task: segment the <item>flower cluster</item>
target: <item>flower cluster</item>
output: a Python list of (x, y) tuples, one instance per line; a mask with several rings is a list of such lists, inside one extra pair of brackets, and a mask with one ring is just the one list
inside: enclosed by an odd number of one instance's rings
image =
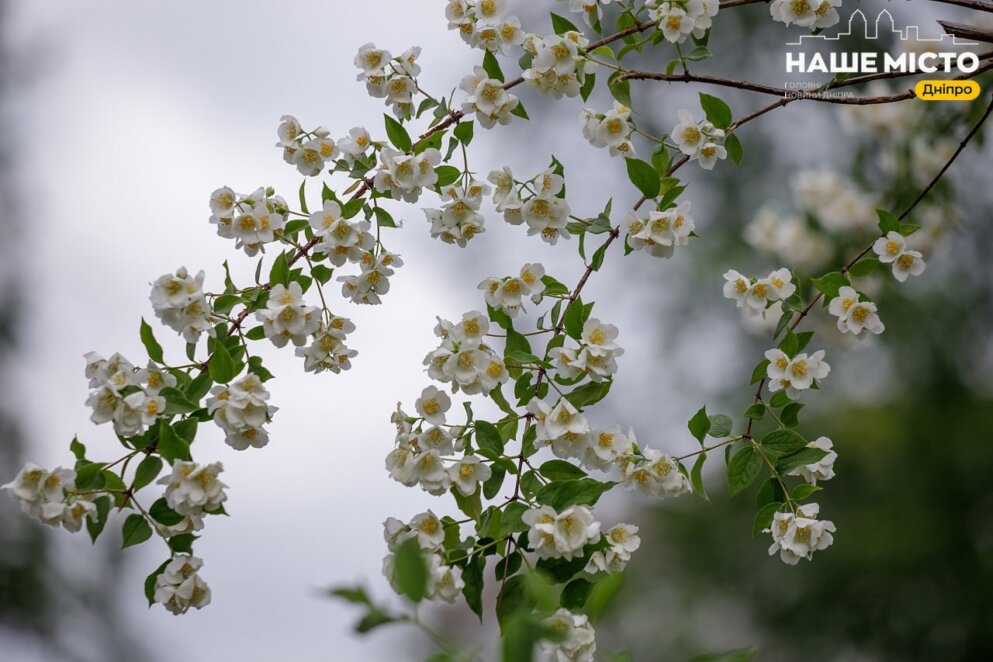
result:
[(199, 610), (211, 602), (211, 592), (209, 586), (198, 574), (203, 565), (203, 561), (197, 557), (185, 554), (178, 554), (171, 559), (160, 574), (155, 579), (153, 599), (175, 615), (185, 614), (191, 606)]
[(301, 285), (294, 281), (287, 286), (280, 284), (275, 285), (270, 291), (266, 307), (256, 312), (256, 318), (261, 323), (266, 335), (276, 347), (284, 347), (290, 340), (297, 347), (305, 344), (308, 337), (317, 331), (321, 324), (321, 310), (313, 306), (306, 306), (303, 300), (303, 293)]
[(686, 475), (682, 473), (676, 460), (669, 455), (654, 449), (645, 449), (639, 457), (632, 455), (621, 456), (618, 461), (622, 469), (623, 483), (628, 489), (634, 489), (647, 496), (657, 497), (662, 496), (675, 497), (689, 492), (691, 488), (690, 482)]
[(416, 203), (424, 187), (433, 188), (439, 179), (435, 167), (441, 163), (441, 154), (436, 148), (428, 148), (416, 155), (403, 154), (392, 149), (384, 147), (380, 153), (381, 164), (373, 179), (373, 186), (376, 191), (389, 193), (394, 200), (402, 200)]
[(596, 65), (582, 56), (579, 51), (586, 48), (589, 42), (581, 33), (570, 31), (560, 35), (541, 36), (532, 34), (526, 36), (523, 42), (523, 47), (531, 57), (531, 66), (523, 72), (523, 78), (538, 92), (551, 95), (557, 99), (563, 96), (572, 97), (579, 95), (582, 82), (579, 76), (589, 74)]
[(793, 282), (792, 275), (788, 269), (781, 268), (771, 272), (766, 278), (751, 279), (732, 269), (724, 274), (725, 283), (723, 289), (724, 297), (735, 301), (738, 308), (751, 316), (760, 315), (773, 302), (787, 299), (796, 292), (796, 286)]
[(322, 173), (327, 163), (337, 158), (339, 151), (327, 128), (319, 127), (311, 131), (304, 131), (296, 118), (290, 115), (281, 116), (277, 132), (278, 140), (275, 147), (282, 149), (284, 161), (295, 166), (303, 176), (316, 176)]
[(375, 249), (375, 240), (370, 231), (370, 222), (363, 220), (351, 222), (343, 217), (340, 205), (332, 200), (325, 200), (321, 209), (309, 215), (309, 223), (315, 235), (320, 240), (315, 249), (324, 254), (335, 267), (341, 267), (347, 262), (362, 263), (364, 256)]
[(832, 441), (828, 438), (823, 436), (806, 444), (806, 447), (823, 451), (827, 454), (815, 463), (799, 466), (789, 471), (787, 475), (802, 477), (809, 484), (816, 485), (818, 481), (825, 481), (834, 477), (834, 463), (837, 458), (837, 454), (833, 449)]
[(613, 108), (605, 113), (598, 113), (589, 108), (584, 109), (580, 114), (583, 136), (595, 147), (608, 149), (611, 156), (633, 157), (636, 152), (630, 137), (635, 128), (631, 122), (631, 109), (616, 101)]
[(164, 497), (168, 506), (180, 515), (199, 517), (205, 514), (223, 513), (223, 503), (228, 498), (224, 490), (227, 486), (217, 478), (224, 469), (220, 462), (203, 465), (188, 461), (177, 461), (173, 463), (171, 474), (160, 479), (157, 483), (166, 486)]
[(542, 642), (542, 648), (550, 652), (555, 662), (593, 662), (596, 658), (596, 650), (595, 631), (588, 618), (585, 614), (573, 612), (565, 608), (561, 608), (543, 621), (543, 625), (557, 634), (559, 639), (555, 642)]
[(495, 185), (494, 200), (497, 210), (503, 213), (505, 221), (512, 225), (527, 224), (529, 236), (537, 235), (546, 242), (554, 246), (560, 237), (567, 239), (571, 236), (567, 228), (571, 210), (564, 198), (564, 178), (551, 168), (529, 180), (521, 182), (515, 180), (509, 168), (505, 167), (503, 170), (493, 171), (488, 175), (488, 180)]
[(829, 313), (837, 317), (837, 327), (842, 332), (859, 336), (864, 329), (873, 334), (881, 334), (885, 328), (878, 315), (876, 305), (868, 300), (862, 300), (860, 293), (850, 286), (845, 286), (840, 288), (837, 296), (830, 301)]
[(882, 264), (891, 264), (893, 276), (900, 282), (905, 282), (909, 276), (918, 276), (925, 270), (925, 263), (922, 255), (919, 251), (911, 250), (907, 247), (905, 239), (899, 232), (891, 231), (884, 236), (880, 238), (873, 244), (872, 248)]
[(607, 547), (592, 554), (585, 570), (589, 573), (594, 574), (600, 572), (620, 572), (625, 568), (633, 552), (640, 547), (641, 540), (637, 534), (638, 527), (630, 524), (620, 523), (611, 528), (603, 536), (607, 543)]
[(476, 66), (472, 75), (467, 76), (461, 81), (460, 88), (469, 95), (462, 107), (463, 114), (475, 114), (476, 119), (481, 126), (488, 129), (493, 128), (496, 124), (505, 125), (511, 121), (512, 111), (520, 105), (518, 98), (504, 89), (504, 83), (499, 80), (490, 78), (483, 68)]
[(342, 288), (342, 295), (348, 298), (354, 303), (376, 305), (381, 304), (381, 295), (385, 295), (390, 289), (389, 278), (395, 274), (395, 269), (402, 266), (403, 262), (399, 255), (383, 251), (377, 256), (370, 252), (364, 253), (360, 262), (361, 274), (338, 277), (338, 281), (343, 283)]
[(256, 448), (264, 447), (269, 442), (269, 435), (263, 426), (270, 421), (278, 408), (268, 404), (270, 395), (259, 378), (253, 374), (249, 374), (228, 385), (214, 385), (206, 404), (208, 412), (212, 415), (215, 422), (225, 433), (225, 440), (228, 445), (237, 450), (245, 450), (250, 446)]
[(175, 274), (166, 274), (157, 279), (153, 285), (150, 298), (155, 314), (164, 324), (178, 333), (189, 343), (196, 343), (202, 333), (211, 331), (213, 320), (211, 307), (203, 291), (204, 272), (200, 271), (196, 276), (191, 276), (185, 267), (180, 267)]
[(585, 22), (591, 27), (597, 25), (603, 16), (603, 6), (610, 4), (614, 0), (567, 0), (569, 3), (569, 10), (574, 13), (582, 15)]
[(479, 212), (483, 196), (489, 194), (490, 186), (471, 179), (465, 186), (455, 184), (445, 187), (442, 191), (443, 200), (447, 200), (441, 209), (423, 208), (427, 220), (431, 226), (430, 233), (432, 237), (440, 239), (444, 242), (462, 247), (475, 236), (485, 231), (484, 218)]
[[(282, 197), (274, 195), (272, 189), (259, 188), (249, 195), (239, 195), (228, 187), (223, 187), (211, 193), (210, 202), (211, 216), (210, 223), (216, 225), (218, 236), (227, 239), (234, 239), (236, 248), (243, 250), (249, 257), (254, 256), (262, 250), (265, 244), (276, 241), (278, 232), (282, 231), (286, 220), (287, 204)], [(300, 154), (315, 152), (301, 149), (296, 152)], [(317, 172), (311, 174), (317, 174), (323, 166), (322, 160)]]
[(795, 565), (803, 558), (810, 560), (814, 552), (828, 548), (833, 542), (832, 533), (836, 531), (834, 523), (828, 520), (818, 520), (819, 505), (814, 502), (797, 507), (796, 512), (776, 512), (771, 527), (763, 531), (772, 534), (773, 542), (769, 549), (770, 556), (779, 551), (781, 560), (790, 565)]
[(354, 64), (360, 71), (356, 79), (365, 82), (368, 93), (375, 98), (384, 98), (387, 105), (391, 105), (393, 113), (400, 119), (410, 119), (415, 111), (413, 96), (417, 90), (416, 78), (421, 70), (416, 61), (421, 51), (420, 47), (412, 47), (399, 56), (394, 58), (389, 51), (376, 48), (374, 44), (368, 43), (360, 47), (354, 59)]
[(830, 373), (830, 367), (823, 359), (825, 355), (824, 350), (819, 350), (808, 356), (806, 353), (799, 353), (792, 358), (780, 349), (775, 348), (766, 351), (765, 356), (769, 361), (767, 368), (768, 387), (772, 393), (783, 389), (792, 400), (798, 398), (801, 392), (814, 386), (816, 380), (825, 378)]
[(542, 279), (545, 274), (544, 266), (539, 263), (529, 263), (522, 267), (518, 276), (514, 276), (502, 278), (487, 278), (478, 284), (478, 289), (483, 291), (485, 300), (490, 307), (501, 310), (514, 318), (522, 308), (523, 297), (530, 297), (532, 302), (537, 305), (542, 301), (545, 284)]
[(460, 322), (455, 323), (439, 318), (434, 330), (435, 335), (441, 339), (439, 347), (427, 355), (423, 361), (431, 378), (442, 383), (449, 383), (453, 392), (461, 390), (467, 394), (486, 393), (509, 379), (503, 359), (483, 340), (489, 330), (489, 321), (485, 314), (478, 311), (471, 311), (464, 314)]
[(398, 592), (394, 562), (394, 553), (400, 544), (409, 539), (415, 539), (425, 555), (428, 571), (428, 578), (426, 594), (429, 599), (454, 603), (465, 585), (461, 575), (462, 571), (458, 566), (446, 565), (444, 557), (444, 525), (434, 513), (429, 510), (416, 516), (407, 525), (395, 518), (388, 518), (384, 523), (384, 538), (391, 553), (384, 558), (383, 565), (384, 574)]
[(525, 36), (521, 29), (521, 21), (514, 15), (504, 15), (507, 0), (449, 0), (445, 11), (449, 29), (458, 31), (462, 39), (471, 47), (484, 49), (492, 52), (507, 53), (508, 47), (519, 45), (524, 41)]
[(176, 386), (176, 380), (174, 376), (159, 370), (150, 362), (147, 369), (138, 369), (122, 356), (116, 353), (108, 360), (93, 351), (85, 355), (86, 362), (85, 375), (89, 380), (90, 394), (85, 404), (93, 409), (90, 419), (95, 424), (112, 423), (116, 434), (122, 437), (130, 437), (141, 434), (165, 414), (166, 402), (159, 392), (164, 388)]
[(311, 344), (305, 347), (299, 347), (295, 349), (296, 356), (304, 358), (304, 368), (306, 372), (320, 373), (326, 371), (337, 373), (351, 368), (351, 359), (358, 353), (344, 344), (347, 335), (355, 330), (355, 326), (349, 319), (331, 315), (329, 319), (314, 335)]
[(840, 17), (836, 8), (842, 5), (842, 0), (773, 0), (770, 4), (770, 13), (773, 19), (788, 25), (793, 24), (813, 30), (830, 27), (838, 23)]
[(633, 250), (645, 250), (653, 256), (667, 258), (673, 256), (675, 246), (686, 245), (695, 227), (694, 218), (690, 214), (691, 202), (687, 201), (664, 211), (649, 212), (647, 219), (640, 218), (632, 211), (621, 224), (626, 234), (626, 244)]
[(559, 513), (550, 506), (543, 505), (525, 511), (522, 516), (523, 522), (529, 527), (528, 534), (529, 545), (540, 558), (560, 558), (568, 560), (582, 556), (586, 545), (597, 541), (600, 537), (600, 525), (589, 508), (582, 505), (571, 506)]
[(712, 20), (718, 13), (720, 6), (719, 0), (649, 0), (645, 5), (649, 8), (652, 19), (657, 22), (658, 27), (665, 39), (671, 43), (679, 44), (684, 42), (691, 33), (697, 39), (703, 38), (712, 25)]
[(96, 508), (93, 502), (77, 494), (75, 488), (76, 471), (59, 467), (50, 472), (39, 466), (29, 463), (22, 468), (13, 481), (0, 487), (0, 489), (7, 490), (19, 501), (22, 511), (29, 516), (45, 524), (55, 527), (62, 526), (70, 532), (78, 532), (87, 518), (95, 519)]
[(587, 376), (594, 381), (603, 381), (612, 377), (617, 371), (616, 357), (623, 355), (624, 351), (615, 341), (619, 332), (615, 325), (601, 323), (597, 318), (589, 318), (583, 326), (579, 348), (556, 347), (548, 352), (559, 377), (566, 380), (574, 380), (581, 376)]
[(717, 128), (708, 120), (697, 122), (688, 110), (680, 110), (677, 114), (679, 122), (672, 130), (670, 135), (677, 148), (692, 161), (697, 161), (701, 167), (707, 170), (712, 170), (718, 161), (727, 158), (727, 151), (723, 144), (726, 135), (724, 130)]

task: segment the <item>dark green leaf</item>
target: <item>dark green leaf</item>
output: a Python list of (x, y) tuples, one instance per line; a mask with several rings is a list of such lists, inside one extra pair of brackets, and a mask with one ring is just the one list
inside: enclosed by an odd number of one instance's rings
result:
[(410, 151), (412, 147), (411, 139), (407, 131), (396, 119), (384, 113), (385, 127), (387, 135), (391, 143), (399, 150), (405, 153)]
[(661, 180), (658, 174), (652, 165), (644, 161), (637, 159), (626, 158), (627, 170), (630, 181), (636, 186), (646, 199), (654, 199), (660, 194)]
[(688, 422), (688, 428), (692, 435), (702, 444), (706, 436), (710, 429), (712, 424), (704, 406), (699, 410), (694, 415)]
[(720, 129), (726, 129), (732, 124), (732, 113), (730, 107), (720, 98), (703, 93), (699, 94), (701, 105), (709, 121), (716, 127)]
[(163, 464), (162, 459), (154, 455), (148, 455), (138, 466), (134, 478), (134, 486), (133, 491), (137, 491), (149, 484), (156, 479), (161, 471)]
[(152, 534), (152, 529), (143, 515), (137, 514), (133, 514), (128, 516), (123, 525), (122, 530), (123, 543), (121, 547), (126, 548), (141, 543), (149, 539)]
[(397, 546), (394, 563), (397, 585), (401, 593), (417, 604), (424, 599), (426, 593), (428, 577), (428, 569), (418, 542), (415, 537), (404, 541)]
[(587, 476), (586, 472), (576, 466), (570, 462), (563, 460), (550, 460), (541, 465), (539, 472), (548, 479), (555, 481), (581, 478)]
[(592, 505), (596, 503), (601, 495), (616, 484), (610, 481), (602, 482), (588, 478), (573, 480), (557, 481), (548, 484), (539, 489), (536, 495), (537, 502), (548, 505), (559, 511), (569, 506), (578, 504), (587, 505)]
[(157, 341), (151, 328), (142, 317), (140, 328), (140, 338), (147, 351), (149, 358), (156, 363), (163, 363), (163, 350), (161, 346)]
[(758, 476), (762, 466), (762, 459), (751, 446), (746, 446), (732, 455), (728, 467), (729, 492), (732, 497), (747, 488)]

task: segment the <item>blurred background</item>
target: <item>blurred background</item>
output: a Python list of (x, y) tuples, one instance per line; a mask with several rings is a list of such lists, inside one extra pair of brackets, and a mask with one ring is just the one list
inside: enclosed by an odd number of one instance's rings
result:
[[(149, 281), (182, 265), (208, 272), (208, 286), (221, 283), (224, 258), (244, 281), (255, 267), (209, 227), (208, 195), (223, 184), (242, 192), (270, 184), (290, 200), (300, 181), (273, 146), (278, 117), (291, 112), (306, 126), (327, 125), (336, 138), (359, 124), (381, 134), (383, 106), (354, 81), (353, 55), (368, 40), (395, 52), (422, 45), (422, 87), (445, 95), (480, 59), (444, 26), (443, 3), (259, 1), (91, 2), (0, 0), (0, 367), (0, 482), (8, 482), (26, 460), (52, 467), (71, 462), (67, 444), (77, 433), (96, 456), (117, 457), (111, 431), (89, 424), (82, 355), (90, 350), (139, 358), (138, 318), (150, 318)], [(709, 462), (711, 504), (692, 497), (658, 504), (620, 494), (598, 509), (603, 522), (637, 522), (644, 540), (613, 612), (596, 626), (602, 652), (629, 651), (635, 660), (686, 660), (698, 654), (754, 646), (769, 660), (982, 660), (993, 655), (993, 487), (993, 275), (989, 147), (972, 145), (913, 219), (929, 264), (924, 276), (897, 288), (887, 277), (869, 285), (888, 329), (882, 338), (851, 342), (832, 334), (826, 314), (813, 316), (834, 371), (810, 403), (801, 433), (834, 439), (838, 475), (820, 500), (822, 513), (839, 527), (833, 548), (794, 568), (766, 556), (767, 540), (750, 538), (754, 493), (728, 498), (720, 460)], [(452, 318), (482, 305), (473, 284), (537, 260), (564, 283), (575, 283), (582, 267), (570, 244), (551, 249), (489, 213), (485, 233), (462, 250), (431, 240), (419, 209), (397, 206), (406, 227), (385, 240), (405, 260), (382, 307), (336, 306), (360, 327), (349, 343), (361, 352), (351, 372), (306, 376), (291, 352), (266, 351), (278, 413), (268, 448), (238, 454), (205, 429), (199, 457), (224, 462), (231, 517), (213, 521), (197, 548), (214, 595), (211, 607), (177, 618), (144, 602), (140, 581), (163, 560), (152, 544), (120, 554), (114, 531), (97, 543), (29, 522), (7, 498), (0, 500), (0, 656), (3, 660), (314, 659), (342, 660), (423, 659), (430, 649), (408, 630), (385, 628), (365, 639), (351, 633), (354, 610), (324, 597), (327, 586), (361, 583), (383, 600), (391, 593), (380, 573), (382, 520), (455, 505), (389, 481), (382, 464), (394, 437), (389, 417), (398, 399), (410, 403), (427, 383), (420, 360), (433, 346), (434, 315)], [(797, 103), (741, 130), (746, 153), (741, 169), (722, 162), (712, 174), (684, 168), (700, 239), (668, 261), (613, 250), (586, 290), (599, 318), (618, 325), (625, 348), (613, 396), (590, 414), (594, 423), (632, 425), (642, 443), (676, 453), (695, 448), (684, 423), (701, 406), (738, 415), (750, 402), (749, 374), (768, 343), (769, 328), (743, 322), (720, 292), (724, 270), (763, 273), (783, 264), (811, 274), (833, 269), (871, 238), (875, 206), (900, 211), (944, 161), (933, 156), (954, 149), (975, 109), (961, 104), (910, 103), (846, 113), (834, 106)], [(470, 166), (483, 173), (506, 164), (527, 177), (544, 169), (553, 153), (565, 163), (572, 209), (592, 215), (612, 196), (616, 211), (636, 200), (621, 163), (583, 141), (577, 117), (583, 105), (605, 111), (610, 99), (599, 89), (585, 105), (578, 98), (555, 103), (521, 91), (532, 121), (476, 135)], [(721, 12), (710, 42), (717, 57), (695, 68), (782, 86), (783, 45), (795, 32), (769, 20), (764, 4)], [(635, 83), (639, 126), (657, 135), (669, 131), (679, 108), (698, 109), (696, 87)], [(922, 34), (937, 34), (936, 17), (975, 22), (968, 12), (931, 3), (859, 3), (868, 15), (888, 6), (899, 25), (920, 24)], [(509, 3), (529, 31), (549, 33), (548, 8), (567, 15), (567, 3)], [(439, 608), (426, 617), (469, 642), (480, 635), (462, 608)], [(773, 100), (718, 90), (739, 117)], [(637, 66), (662, 71), (669, 57), (655, 53)], [(167, 352), (182, 352), (180, 341), (159, 333)]]

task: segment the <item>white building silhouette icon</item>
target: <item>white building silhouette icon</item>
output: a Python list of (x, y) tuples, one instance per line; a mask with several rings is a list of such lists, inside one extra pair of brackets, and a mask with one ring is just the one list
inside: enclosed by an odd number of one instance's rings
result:
[(947, 34), (942, 34), (938, 37), (921, 37), (919, 26), (909, 25), (903, 30), (896, 27), (892, 14), (884, 8), (877, 16), (875, 21), (871, 25), (862, 10), (855, 10), (850, 17), (847, 30), (833, 36), (805, 34), (786, 44), (792, 46), (801, 46), (809, 42), (836, 42), (844, 38), (859, 34), (859, 29), (866, 40), (878, 40), (881, 35), (892, 34), (901, 41), (918, 42), (928, 44), (941, 44), (948, 43), (955, 46), (975, 46), (975, 42), (961, 40), (955, 36)]

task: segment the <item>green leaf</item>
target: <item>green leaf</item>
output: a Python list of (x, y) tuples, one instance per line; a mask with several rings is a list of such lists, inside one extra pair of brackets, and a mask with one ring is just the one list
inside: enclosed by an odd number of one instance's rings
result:
[(306, 201), (306, 193), (305, 189), (306, 185), (306, 179), (305, 177), (299, 188), (298, 194), (301, 210), (305, 214), (309, 214), (309, 212)]
[(526, 589), (526, 576), (522, 575), (515, 575), (504, 582), (500, 592), (496, 607), (496, 612), (498, 620), (503, 627), (509, 617), (515, 614), (518, 610), (526, 607), (529, 601)]
[(755, 657), (758, 649), (752, 648), (728, 651), (723, 653), (702, 655), (693, 658), (688, 662), (751, 662)]
[(522, 103), (518, 103), (518, 104), (515, 108), (511, 110), (511, 114), (515, 116), (519, 117), (525, 120), (529, 120), (529, 117)]
[(744, 413), (745, 418), (753, 420), (762, 420), (765, 414), (766, 406), (764, 403), (756, 403), (749, 406)]
[(793, 491), (791, 497), (795, 501), (801, 501), (807, 498), (813, 494), (821, 490), (822, 488), (818, 486), (804, 483), (797, 486)]
[(570, 462), (559, 459), (547, 461), (540, 466), (539, 471), (543, 476), (553, 481), (577, 479), (586, 476), (586, 472), (581, 469)]
[(880, 232), (884, 235), (891, 231), (895, 231), (899, 232), (900, 228), (900, 222), (898, 218), (891, 213), (880, 209), (876, 209), (879, 220), (878, 225)]
[(172, 536), (167, 540), (167, 544), (171, 550), (175, 553), (192, 554), (192, 545), (198, 537), (191, 533), (185, 533)]
[(839, 271), (827, 273), (822, 278), (812, 278), (811, 281), (814, 287), (823, 293), (829, 299), (837, 297), (840, 288), (849, 284), (848, 279)]
[(851, 267), (848, 272), (855, 277), (863, 277), (870, 274), (882, 265), (877, 258), (864, 258)]
[(732, 430), (733, 422), (731, 418), (724, 414), (714, 414), (709, 417), (710, 425), (709, 436), (719, 439), (729, 437)]
[(496, 454), (503, 454), (504, 443), (498, 430), (494, 425), (486, 421), (478, 420), (475, 424), (477, 445), (480, 449), (489, 450)]
[(753, 522), (753, 526), (752, 533), (753, 537), (761, 533), (766, 529), (770, 528), (775, 514), (784, 504), (779, 502), (772, 502), (765, 505), (759, 509)]
[(152, 529), (143, 515), (139, 514), (133, 514), (128, 516), (123, 525), (122, 530), (123, 541), (122, 548), (126, 548), (143, 542), (149, 539), (152, 534)]
[(269, 279), (270, 284), (274, 286), (278, 284), (288, 285), (289, 281), (290, 272), (287, 258), (285, 253), (280, 253), (274, 260), (270, 270)]
[(790, 428), (793, 428), (797, 426), (799, 422), (799, 413), (804, 405), (798, 402), (792, 402), (784, 407), (779, 418), (783, 425)]
[(150, 455), (144, 458), (137, 467), (134, 479), (134, 486), (133, 491), (136, 492), (156, 479), (161, 471), (163, 464), (162, 459), (154, 455)]
[(571, 392), (565, 395), (566, 400), (578, 408), (590, 406), (602, 400), (608, 393), (612, 383), (608, 381), (602, 382), (589, 382), (575, 389)]
[(826, 456), (827, 452), (821, 449), (815, 448), (804, 448), (796, 452), (780, 458), (776, 464), (776, 470), (782, 473), (788, 472), (795, 468), (818, 462)]
[(151, 328), (142, 317), (140, 328), (140, 338), (147, 351), (149, 358), (156, 363), (163, 363), (163, 350), (161, 346), (157, 341)]
[(391, 143), (399, 150), (405, 153), (410, 151), (412, 147), (411, 139), (407, 131), (396, 119), (384, 113), (385, 127), (387, 135)]
[(710, 429), (712, 424), (706, 411), (706, 405), (695, 413), (688, 423), (688, 428), (692, 435), (702, 444), (706, 436)]
[(572, 611), (581, 611), (585, 605), (593, 589), (593, 583), (586, 579), (578, 578), (568, 583), (562, 591), (561, 598), (561, 606)]
[(105, 478), (103, 472), (104, 464), (100, 463), (77, 463), (75, 485), (78, 490), (96, 490), (105, 486)]
[(753, 370), (750, 383), (755, 384), (763, 380), (767, 375), (767, 369), (770, 363), (769, 359), (765, 359), (758, 363)]
[(415, 538), (410, 538), (399, 544), (396, 551), (394, 563), (397, 585), (401, 593), (416, 603), (422, 601), (426, 595), (428, 576), (428, 569), (418, 542)]
[(608, 88), (613, 98), (628, 108), (632, 107), (631, 93), (630, 88), (630, 81), (626, 79), (622, 80), (617, 80), (622, 72), (616, 70), (608, 79)]
[(494, 54), (490, 50), (485, 50), (482, 66), (489, 78), (498, 80), (504, 82), (505, 78), (500, 66)]
[(482, 623), (482, 594), (484, 585), (483, 574), (483, 570), (485, 566), (485, 558), (480, 554), (476, 554), (469, 561), (462, 570), (462, 578), (464, 585), (462, 592), (467, 604), (470, 608), (479, 618)]
[(569, 304), (565, 311), (563, 322), (564, 328), (568, 336), (576, 340), (581, 338), (584, 323), (583, 316), (583, 307), (581, 299), (577, 299)]
[(630, 180), (647, 199), (654, 199), (659, 195), (661, 184), (661, 180), (658, 174), (652, 165), (644, 161), (637, 159), (626, 158), (627, 169), (628, 175)]
[(225, 384), (231, 381), (237, 374), (235, 368), (234, 362), (228, 350), (224, 344), (217, 341), (214, 345), (214, 350), (209, 360), (208, 369), (209, 374), (212, 380), (220, 384)]
[(553, 29), (556, 35), (561, 35), (567, 32), (581, 32), (571, 21), (555, 13), (550, 13)]
[(373, 208), (374, 213), (379, 227), (395, 228), (398, 227), (391, 214), (386, 210), (378, 206)]
[(149, 515), (157, 522), (165, 526), (174, 526), (183, 521), (184, 517), (169, 507), (164, 498), (158, 498), (149, 509)]
[(188, 461), (191, 459), (190, 452), (190, 444), (185, 440), (179, 437), (171, 425), (162, 420), (160, 423), (158, 444), (157, 449), (160, 455), (171, 464), (178, 460), (183, 460)]
[(770, 476), (761, 486), (756, 496), (756, 506), (760, 509), (767, 504), (775, 502), (780, 503), (784, 501), (786, 497), (782, 486), (776, 477)]
[(456, 167), (448, 165), (440, 165), (435, 170), (438, 176), (437, 187), (439, 188), (443, 188), (457, 181), (461, 175), (461, 171)]
[(457, 140), (465, 146), (468, 146), (471, 142), (474, 136), (474, 121), (463, 121), (456, 125), (453, 131), (453, 134)]
[(623, 586), (625, 579), (625, 573), (611, 573), (597, 581), (590, 596), (587, 600), (585, 608), (586, 613), (592, 621), (596, 621), (617, 595)]
[(465, 496), (458, 490), (453, 488), (451, 492), (460, 510), (467, 516), (475, 520), (481, 516), (482, 512), (482, 508), (480, 496), (480, 490), (477, 489), (475, 493), (469, 496)]
[(154, 602), (154, 595), (157, 577), (162, 573), (171, 561), (171, 559), (164, 562), (154, 571), (146, 577), (144, 584), (144, 593), (150, 607)]
[(74, 456), (78, 460), (84, 460), (86, 453), (86, 449), (85, 445), (81, 443), (78, 438), (74, 438), (70, 444), (70, 450)]
[(584, 102), (587, 101), (595, 86), (596, 76), (593, 72), (585, 74), (583, 84), (580, 90), (580, 95)]
[(762, 439), (761, 444), (765, 452), (774, 458), (789, 454), (806, 447), (807, 441), (793, 430), (785, 429), (771, 431)]
[(109, 496), (104, 495), (94, 499), (94, 504), (96, 508), (96, 519), (86, 518), (86, 524), (87, 530), (94, 544), (104, 529), (107, 521), (112, 502)]
[(704, 499), (709, 501), (702, 479), (702, 470), (707, 456), (706, 453), (700, 453), (692, 468), (690, 475), (691, 484), (695, 492)]
[(784, 389), (775, 393), (769, 401), (769, 408), (775, 409), (783, 407), (791, 401), (789, 396)]
[(730, 158), (736, 165), (740, 165), (743, 160), (743, 147), (739, 139), (736, 134), (733, 133), (728, 135), (725, 139), (724, 145)]
[(732, 124), (732, 113), (730, 107), (720, 98), (703, 93), (699, 93), (700, 102), (708, 120), (718, 128), (722, 129), (726, 129)]
[(611, 481), (603, 482), (588, 478), (573, 480), (556, 481), (543, 486), (536, 494), (536, 499), (539, 503), (548, 505), (558, 511), (575, 504), (590, 505), (595, 504), (603, 493), (612, 488), (616, 483)]
[(728, 464), (729, 493), (732, 497), (747, 488), (758, 476), (762, 466), (762, 459), (751, 446), (745, 446), (733, 455)]

